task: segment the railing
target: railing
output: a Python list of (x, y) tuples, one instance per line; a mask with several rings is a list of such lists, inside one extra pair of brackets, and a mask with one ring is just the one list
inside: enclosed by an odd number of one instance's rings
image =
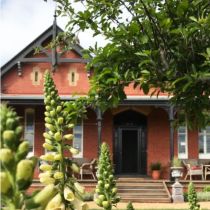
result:
[(171, 195), (165, 182), (166, 181), (163, 181), (163, 185), (169, 198), (171, 199)]

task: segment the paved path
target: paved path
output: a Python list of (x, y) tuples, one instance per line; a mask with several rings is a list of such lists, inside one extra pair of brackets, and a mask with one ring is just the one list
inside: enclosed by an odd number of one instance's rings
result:
[[(134, 208), (137, 209), (157, 209), (161, 210), (168, 209), (189, 209), (189, 207), (188, 203), (179, 203), (175, 204), (173, 203), (133, 203)], [(200, 202), (201, 208), (207, 209), (210, 210), (210, 202)], [(103, 208), (99, 208), (94, 202), (88, 202), (89, 208), (92, 209), (101, 209)], [(119, 203), (117, 206), (117, 209), (126, 209), (127, 203)], [(113, 210), (116, 209), (116, 208), (113, 208)]]

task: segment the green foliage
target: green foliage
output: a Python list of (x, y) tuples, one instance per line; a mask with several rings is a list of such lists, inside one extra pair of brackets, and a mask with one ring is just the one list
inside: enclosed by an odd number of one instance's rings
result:
[(188, 192), (184, 192), (183, 194), (184, 198), (184, 202), (188, 202)]
[(158, 0), (154, 1), (148, 0), (127, 0), (123, 1), (119, 0), (108, 1), (106, 0), (80, 1), (76, 0), (71, 2), (64, 0), (55, 0), (58, 4), (57, 13), (69, 17), (69, 21), (65, 29), (70, 33), (75, 33), (79, 30), (83, 31), (92, 29), (94, 36), (103, 35), (108, 42), (104, 47), (98, 47), (96, 46), (85, 51), (85, 58), (90, 60), (87, 67), (90, 69), (94, 68), (94, 74), (91, 80), (91, 85), (90, 96), (97, 99), (95, 105), (100, 105), (102, 109), (118, 105), (121, 100), (125, 99), (124, 88), (130, 84), (134, 85), (134, 87), (142, 89), (145, 94), (157, 95), (161, 92), (169, 93), (171, 97), (171, 101), (178, 109), (178, 116), (184, 110), (185, 119), (190, 127), (198, 125), (203, 128), (210, 119), (209, 115), (210, 75), (209, 71), (210, 63), (210, 41), (209, 37), (210, 31), (210, 7), (209, 0), (182, 0), (170, 0), (166, 1)]
[(132, 202), (129, 202), (126, 208), (126, 210), (135, 210), (132, 204)]
[(205, 186), (203, 190), (203, 192), (210, 192), (210, 186), (208, 185), (209, 186)]
[(174, 157), (172, 161), (172, 167), (182, 167), (182, 161), (176, 157)]
[(100, 156), (99, 160), (97, 173), (98, 181), (95, 192), (96, 192), (96, 197), (95, 201), (98, 206), (102, 207), (106, 210), (111, 210), (113, 205), (114, 207), (120, 200), (121, 199), (117, 196), (117, 192), (116, 181), (114, 180), (112, 163), (111, 162), (109, 149), (107, 144), (103, 143), (101, 146)]
[[(79, 169), (77, 165), (64, 156), (64, 151), (70, 155), (74, 155), (79, 153), (79, 151), (71, 146), (73, 137), (72, 130), (77, 119), (82, 116), (85, 112), (85, 111), (79, 100), (78, 107), (76, 102), (62, 102), (58, 94), (56, 87), (52, 78), (49, 72), (45, 73), (44, 91), (45, 97), (44, 101), (46, 110), (44, 114), (45, 114), (45, 126), (47, 129), (43, 135), (45, 139), (43, 146), (46, 150), (50, 152), (45, 154), (40, 157), (40, 159), (46, 162), (39, 167), (43, 172), (39, 174), (40, 182), (47, 185), (45, 189), (56, 187), (57, 191), (48, 199), (49, 202), (42, 203), (46, 206), (46, 210), (51, 208), (72, 209), (87, 209), (87, 204), (81, 202), (82, 197), (84, 193), (84, 188), (76, 181), (74, 177), (66, 171), (67, 167), (71, 169), (73, 173), (78, 173)], [(42, 196), (39, 194), (36, 196), (36, 200), (34, 200), (29, 204), (35, 205)]]
[(7, 208), (11, 210), (22, 209), (26, 209), (25, 206), (27, 198), (26, 191), (32, 183), (34, 170), (37, 162), (36, 158), (32, 157), (29, 159), (25, 159), (29, 151), (29, 141), (21, 139), (23, 129), (20, 125), (19, 118), (14, 110), (10, 107), (5, 104), (1, 104), (0, 109), (0, 119), (1, 121), (0, 125), (1, 130), (0, 147), (0, 166), (1, 170), (0, 174), (1, 198), (1, 204)]
[(83, 201), (93, 201), (94, 196), (94, 192), (85, 192), (85, 193), (82, 197)]
[(161, 163), (159, 162), (155, 162), (157, 163), (151, 163), (150, 167), (152, 171), (155, 170), (160, 170), (161, 168)]
[(190, 210), (200, 210), (200, 204), (199, 206), (197, 196), (194, 185), (191, 181), (188, 187), (188, 198)]
[(197, 197), (198, 201), (201, 201), (199, 202), (204, 201), (210, 201), (210, 192), (206, 191), (207, 192), (197, 192)]

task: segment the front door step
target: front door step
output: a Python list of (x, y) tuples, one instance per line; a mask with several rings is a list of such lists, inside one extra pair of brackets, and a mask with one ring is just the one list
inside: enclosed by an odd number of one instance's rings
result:
[(169, 203), (171, 202), (171, 198), (167, 189), (166, 186), (163, 181), (145, 180), (144, 180), (137, 178), (119, 178), (117, 181), (118, 192), (121, 198), (122, 203), (123, 202), (127, 202), (131, 201), (131, 202), (158, 203)]

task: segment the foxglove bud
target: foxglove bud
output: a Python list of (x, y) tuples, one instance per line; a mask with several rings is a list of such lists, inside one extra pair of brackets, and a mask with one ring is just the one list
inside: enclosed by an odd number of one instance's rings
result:
[(54, 184), (55, 183), (55, 179), (51, 177), (41, 177), (40, 179), (40, 183), (44, 184), (45, 185)]
[(28, 160), (24, 159), (26, 160), (22, 160), (18, 163), (16, 173), (16, 177), (17, 183), (19, 190), (23, 190), (27, 189), (30, 185), (33, 177), (33, 174), (34, 164), (32, 160)]
[(64, 121), (63, 117), (59, 117), (58, 120), (58, 124), (61, 125), (62, 125)]
[(46, 110), (49, 111), (51, 110), (51, 107), (50, 106), (46, 106)]
[(6, 128), (9, 130), (14, 130), (14, 129), (16, 125), (16, 121), (12, 118), (8, 118), (6, 121)]
[(55, 140), (57, 141), (61, 141), (62, 139), (62, 134), (61, 136), (60, 132), (56, 132), (54, 135)]
[(65, 187), (64, 190), (64, 196), (65, 200), (67, 200), (71, 202), (72, 201), (75, 199), (74, 193), (67, 187)]
[(72, 171), (75, 173), (79, 173), (80, 171), (80, 169), (77, 164), (73, 163), (72, 162), (71, 167)]
[(35, 197), (26, 201), (26, 207), (29, 209), (33, 209), (41, 206), (45, 206), (55, 195), (57, 193), (57, 189), (56, 188), (53, 184), (50, 184), (45, 187), (38, 193), (34, 196)]
[(51, 139), (51, 136), (46, 132), (42, 134), (44, 135), (43, 136), (48, 139)]
[(72, 140), (74, 136), (73, 134), (66, 134), (65, 136), (64, 134), (64, 139), (68, 140)]
[(43, 147), (48, 150), (52, 150), (54, 148), (51, 144), (47, 143), (45, 143), (44, 142)]
[(75, 188), (79, 193), (84, 194), (85, 192), (85, 188), (77, 182), (74, 183)]
[(49, 117), (50, 116), (49, 112), (45, 111), (44, 113), (46, 117)]
[(52, 166), (47, 164), (42, 164), (41, 166), (40, 164), (40, 168), (39, 166), (40, 170), (45, 171), (51, 171), (52, 170)]
[(6, 172), (0, 172), (0, 186), (1, 186), (0, 190), (1, 194), (6, 194), (11, 187), (11, 184), (9, 180), (9, 177)]
[(45, 122), (50, 123), (48, 124), (52, 123), (52, 121), (50, 117), (45, 117)]
[(3, 164), (7, 165), (9, 163), (13, 160), (13, 154), (11, 150), (7, 148), (3, 148), (1, 149), (0, 150), (0, 160), (1, 160)]
[(101, 194), (103, 195), (99, 195), (98, 198), (102, 201), (106, 200), (105, 199), (105, 195)]
[(16, 126), (15, 133), (18, 138), (20, 138), (22, 136), (23, 128), (22, 126), (18, 126), (17, 128)]
[(22, 160), (18, 163), (17, 167), (16, 176), (17, 180), (21, 180), (22, 179), (26, 180), (31, 179), (31, 177), (33, 173), (33, 161), (31, 160), (24, 159), (26, 160)]
[(51, 112), (50, 110), (50, 115), (51, 117), (55, 117), (56, 112), (54, 111), (56, 110), (52, 110)]
[(54, 161), (54, 155), (50, 153), (48, 153), (39, 157), (41, 158), (39, 159), (46, 161)]
[(45, 123), (45, 127), (52, 131), (55, 131), (55, 127), (51, 124), (47, 123)]
[(69, 123), (68, 128), (73, 128), (74, 126), (74, 124), (70, 124)]
[(15, 134), (13, 130), (7, 130), (3, 132), (3, 139), (5, 142), (6, 144), (8, 142), (9, 143), (15, 140)]
[(79, 150), (76, 149), (72, 147), (69, 149), (72, 154), (75, 155), (79, 154)]
[(62, 172), (55, 172), (54, 177), (56, 179), (62, 179), (64, 176)]
[(54, 160), (61, 160), (61, 154), (55, 154), (54, 156)]
[(111, 208), (110, 207), (110, 202), (108, 201), (104, 201), (103, 200), (102, 205), (104, 208), (105, 209)]
[(23, 159), (27, 156), (29, 149), (29, 142), (28, 141), (24, 141), (19, 145), (16, 156), (18, 160)]
[(58, 114), (62, 109), (62, 106), (57, 106), (56, 110)]
[(49, 171), (47, 171), (43, 173), (40, 173), (38, 177), (40, 178), (49, 177), (51, 176), (51, 172)]

